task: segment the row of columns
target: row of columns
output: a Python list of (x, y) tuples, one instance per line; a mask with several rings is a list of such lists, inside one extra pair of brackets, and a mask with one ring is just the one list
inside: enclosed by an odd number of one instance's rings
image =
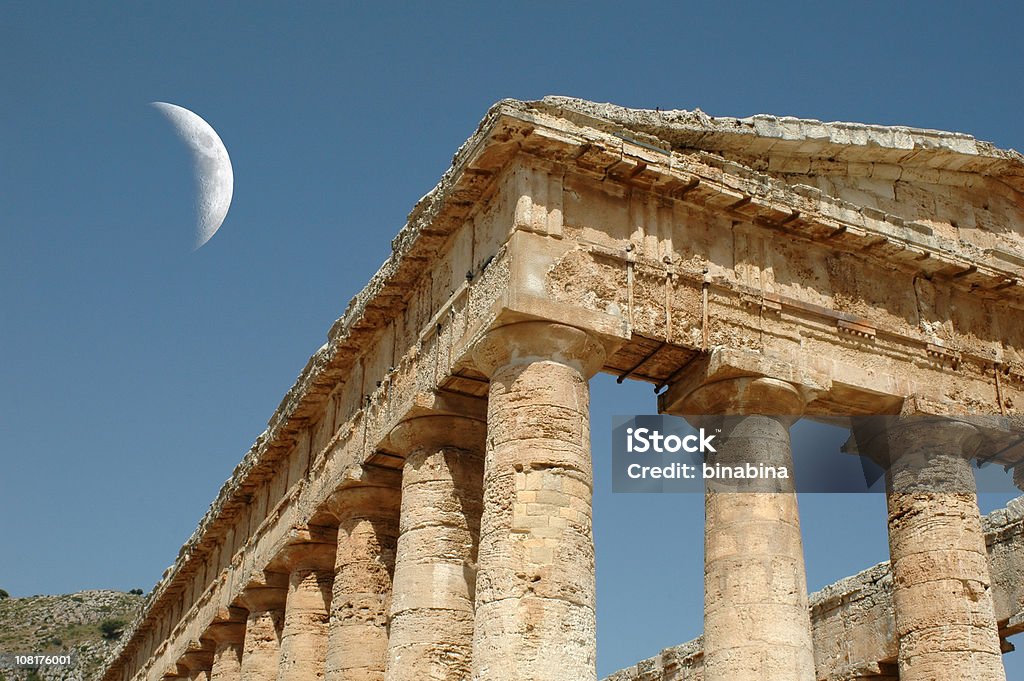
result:
[[(986, 548), (970, 459), (979, 437), (974, 426), (951, 419), (911, 417), (890, 420), (876, 432), (854, 432), (860, 451), (887, 466), (888, 526), (900, 681), (1005, 681), (1001, 644), (994, 610)], [(805, 571), (794, 478), (775, 481), (773, 491), (720, 492), (707, 485), (705, 529), (704, 680), (711, 681), (740, 679), (815, 680), (815, 670)], [(700, 425), (720, 429), (718, 461), (726, 465), (751, 462), (793, 469), (789, 427), (802, 414), (806, 401), (797, 386), (765, 377), (741, 377), (700, 385), (681, 402), (681, 414), (709, 416)]]
[(393, 430), (390, 440), (406, 455), (400, 484), (346, 488), (323, 510), (338, 527), (335, 541), (301, 541), (288, 546), (259, 581), (248, 585), (234, 607), (206, 630), (204, 648), (212, 652), (203, 671), (211, 681), (396, 681), (487, 679), (596, 679), (596, 637), (594, 558), (591, 509), (592, 475), (589, 441), (589, 380), (603, 364), (604, 349), (590, 334), (566, 325), (529, 322), (498, 328), (476, 345), (476, 363), (491, 379), (486, 422), (462, 416), (437, 415), (408, 419)]
[(291, 543), (272, 563), (272, 568), (246, 587), (237, 600), (238, 607), (227, 608), (206, 630), (200, 642), (212, 652), (205, 670), (207, 681), (314, 681), (325, 678), (345, 680), (383, 679), (388, 648), (388, 627), (398, 528), (400, 488), (392, 486), (366, 486), (347, 490), (330, 509), (338, 525), (336, 541), (329, 533)]
[[(463, 416), (425, 416), (403, 422), (392, 433), (392, 442), (406, 454), (400, 484), (346, 488), (328, 510), (337, 524), (337, 540), (295, 543), (274, 563), (282, 569), (245, 589), (238, 606), (206, 630), (208, 656), (196, 658), (195, 669), (213, 681), (268, 681), (557, 680), (596, 680), (596, 624), (588, 381), (604, 363), (604, 348), (590, 334), (571, 326), (545, 322), (521, 322), (490, 331), (475, 347), (473, 359), (490, 380), (486, 423)], [(796, 498), (791, 481), (769, 492), (720, 493), (710, 489), (706, 495), (704, 678), (708, 681), (743, 679), (813, 680), (815, 676), (803, 552)], [(964, 492), (951, 501), (922, 493), (900, 495), (898, 481), (888, 497), (901, 679), (1004, 679), (978, 510), (973, 492)], [(802, 413), (805, 399), (794, 385), (767, 378), (737, 378), (697, 387), (683, 402), (684, 413), (714, 415), (721, 449), (736, 461), (792, 466), (789, 427)], [(943, 436), (917, 432), (904, 436), (922, 448), (950, 448)], [(967, 459), (948, 456), (941, 465), (962, 472)]]

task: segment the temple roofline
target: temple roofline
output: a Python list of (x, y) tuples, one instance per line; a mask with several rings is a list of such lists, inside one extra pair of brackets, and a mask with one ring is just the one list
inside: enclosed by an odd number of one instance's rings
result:
[(819, 120), (761, 114), (743, 118), (711, 116), (702, 111), (636, 109), (560, 96), (549, 96), (533, 103), (506, 99), (496, 105), (522, 110), (538, 110), (591, 127), (616, 127), (650, 135), (670, 145), (672, 150), (699, 150), (747, 156), (773, 154), (826, 157), (852, 162), (880, 163), (978, 173), (1001, 179), (1019, 191), (1024, 191), (1024, 155), (1012, 149), (1003, 149), (965, 133), (901, 126), (872, 125), (850, 122), (824, 122)]

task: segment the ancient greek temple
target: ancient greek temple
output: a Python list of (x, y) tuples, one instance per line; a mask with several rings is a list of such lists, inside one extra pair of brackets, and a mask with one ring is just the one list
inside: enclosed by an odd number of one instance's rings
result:
[[(785, 463), (791, 455), (789, 429), (798, 418), (840, 424), (861, 416), (893, 415), (892, 426), (871, 436), (922, 455), (914, 476), (966, 479), (979, 456), (1024, 478), (1024, 157), (958, 133), (768, 116), (717, 119), (701, 112), (634, 110), (564, 98), (494, 104), (435, 188), (414, 207), (387, 260), (337, 321), (156, 588), (101, 676), (102, 681), (595, 681), (595, 588), (588, 381), (599, 372), (654, 384), (659, 397), (628, 411), (716, 417), (757, 432), (762, 444), (747, 455)], [(973, 488), (944, 493), (905, 488), (893, 477), (887, 494), (891, 561), (808, 595), (796, 493), (784, 488), (769, 494), (706, 494), (703, 637), (613, 675), (615, 681), (1003, 680), (1007, 637), (1024, 630), (1024, 502), (981, 518)], [(1005, 446), (980, 453), (977, 443), (999, 437)]]

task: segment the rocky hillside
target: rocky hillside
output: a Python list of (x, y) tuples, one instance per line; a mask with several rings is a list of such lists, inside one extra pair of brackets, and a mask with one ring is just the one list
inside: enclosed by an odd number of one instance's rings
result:
[(15, 669), (4, 660), (0, 661), (0, 681), (84, 681), (92, 677), (108, 654), (116, 644), (121, 628), (133, 620), (144, 599), (141, 594), (95, 590), (66, 595), (0, 599), (0, 654), (76, 653), (78, 662), (76, 668)]

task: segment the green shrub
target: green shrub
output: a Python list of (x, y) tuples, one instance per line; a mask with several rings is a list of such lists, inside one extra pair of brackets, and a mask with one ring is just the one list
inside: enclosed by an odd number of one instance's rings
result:
[(136, 588), (131, 590), (127, 593), (134, 595), (138, 595), (140, 596), (144, 594), (143, 590), (139, 588)]
[(8, 591), (7, 593), (4, 589), (0, 589), (0, 600), (8, 599), (10, 597)]
[(110, 640), (114, 640), (120, 637), (124, 627), (128, 623), (123, 619), (107, 619), (100, 623), (100, 630), (104, 639)]

